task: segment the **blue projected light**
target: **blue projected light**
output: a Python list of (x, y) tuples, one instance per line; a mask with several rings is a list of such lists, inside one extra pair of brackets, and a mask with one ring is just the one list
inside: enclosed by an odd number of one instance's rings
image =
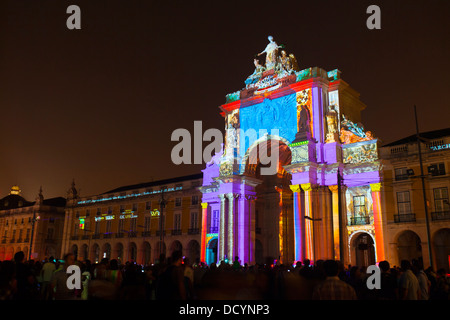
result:
[(160, 193), (164, 191), (165, 192), (175, 191), (180, 190), (183, 188), (181, 187), (177, 187), (175, 188), (169, 188), (162, 190), (157, 190), (150, 192), (134, 193), (122, 196), (115, 196), (98, 199), (85, 200), (77, 202), (78, 205), (85, 204), (93, 204), (99, 202), (117, 200), (125, 199), (127, 198), (144, 196), (154, 194)]
[[(239, 112), (240, 122), (240, 127), (246, 134), (247, 139), (240, 139), (240, 156), (244, 156), (247, 150), (250, 146), (250, 142), (253, 142), (260, 138), (260, 130), (266, 130), (267, 134), (272, 134), (271, 130), (276, 128), (279, 132), (279, 136), (291, 142), (294, 140), (297, 132), (297, 112), (296, 93), (272, 100), (266, 98), (262, 103), (247, 107), (241, 108)], [(255, 134), (249, 134), (254, 130)]]

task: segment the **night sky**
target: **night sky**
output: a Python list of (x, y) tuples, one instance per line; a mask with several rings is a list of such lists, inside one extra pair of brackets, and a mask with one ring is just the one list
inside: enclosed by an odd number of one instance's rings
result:
[[(171, 142), (171, 133), (178, 128), (185, 128), (192, 132), (195, 120), (203, 121), (203, 132), (209, 128), (225, 128), (218, 106), (225, 104), (225, 95), (243, 88), (246, 77), (254, 72), (253, 57), (266, 47), (268, 35), (272, 35), (278, 44), (285, 44), (287, 52), (295, 54), (301, 69), (317, 66), (329, 71), (337, 68), (342, 71), (342, 78), (361, 94), (361, 100), (368, 106), (362, 115), (363, 125), (385, 144), (415, 133), (413, 106), (417, 105), (421, 131), (430, 131), (449, 127), (450, 108), (448, 100), (450, 69), (450, 1), (369, 1), (357, 0), (325, 1), (170, 1), (100, 0), (78, 1), (9, 0), (0, 3), (0, 197), (7, 195), (12, 185), (19, 184), (25, 198), (33, 201), (41, 185), (45, 198), (65, 196), (73, 177), (83, 196), (101, 193), (120, 186), (198, 173), (205, 165), (173, 165), (169, 154), (177, 142)], [(81, 30), (68, 30), (66, 26), (66, 7), (76, 3), (81, 9)], [(366, 9), (371, 3), (381, 7), (381, 30), (368, 30)]]

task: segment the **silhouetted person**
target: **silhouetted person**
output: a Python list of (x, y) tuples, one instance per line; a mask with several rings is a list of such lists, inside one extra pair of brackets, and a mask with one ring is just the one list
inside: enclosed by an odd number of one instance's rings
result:
[(184, 271), (182, 267), (182, 255), (181, 251), (174, 251), (171, 258), (171, 263), (161, 275), (158, 279), (156, 290), (156, 300), (186, 300), (186, 292), (184, 282)]
[(338, 275), (339, 271), (339, 266), (336, 260), (328, 260), (323, 263), (323, 267), (326, 277), (324, 281), (315, 287), (312, 298), (315, 300), (356, 300), (357, 298), (355, 291), (350, 285), (339, 279)]
[(396, 276), (392, 274), (390, 269), (390, 265), (388, 261), (380, 261), (379, 266), (381, 273), (381, 278), (380, 285), (381, 287), (378, 294), (378, 299), (383, 300), (397, 300), (398, 290)]
[(14, 255), (15, 269), (15, 276), (17, 283), (17, 290), (14, 295), (14, 299), (19, 300), (27, 300), (35, 298), (35, 290), (34, 286), (36, 285), (36, 280), (34, 276), (30, 267), (24, 263), (25, 257), (24, 253), (21, 250)]
[(399, 287), (400, 285), (400, 300), (416, 300), (420, 299), (420, 290), (419, 283), (417, 278), (412, 271), (410, 262), (407, 260), (401, 260), (401, 268), (403, 272), (400, 278)]

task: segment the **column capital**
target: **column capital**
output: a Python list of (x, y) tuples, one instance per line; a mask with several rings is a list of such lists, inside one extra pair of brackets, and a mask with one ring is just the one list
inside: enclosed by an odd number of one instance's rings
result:
[(373, 183), (375, 184), (370, 184), (371, 190), (373, 192), (380, 192), (381, 190), (381, 183)]
[(301, 184), (301, 188), (306, 192), (307, 191), (311, 191), (316, 190), (318, 186), (314, 184), (308, 183), (304, 184)]
[(328, 188), (329, 188), (332, 193), (333, 191), (333, 193), (338, 191), (339, 187), (338, 185), (331, 185), (333, 186), (328, 186)]
[(237, 198), (241, 195), (237, 193), (227, 193), (226, 196), (228, 199)]
[(291, 185), (289, 186), (292, 191), (292, 192), (297, 193), (299, 193), (301, 190), (301, 186), (297, 184), (298, 185)]
[(208, 204), (206, 201), (205, 203), (201, 203), (202, 210), (203, 209), (207, 209), (208, 205)]

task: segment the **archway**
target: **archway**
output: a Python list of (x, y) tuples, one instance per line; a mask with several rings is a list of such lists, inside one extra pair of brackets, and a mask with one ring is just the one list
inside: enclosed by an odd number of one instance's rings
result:
[(398, 261), (406, 260), (411, 261), (414, 259), (418, 260), (423, 258), (422, 255), (422, 251), (421, 240), (419, 236), (415, 232), (407, 230), (400, 234), (397, 241), (398, 255)]
[(364, 232), (360, 232), (357, 234), (355, 234), (351, 242), (351, 246), (353, 254), (352, 260), (352, 264), (359, 267), (366, 267), (371, 265), (375, 265), (376, 261), (375, 256), (375, 250), (374, 241), (372, 237), (369, 233)]
[(131, 261), (136, 262), (137, 260), (137, 247), (135, 243), (133, 242), (132, 241), (129, 245), (129, 251), (128, 260)]
[(122, 243), (118, 242), (117, 244), (116, 242), (115, 248), (116, 258), (120, 263), (124, 262), (124, 248)]
[(199, 261), (200, 257), (200, 245), (197, 240), (192, 240), (188, 243), (187, 248), (187, 255), (186, 255), (189, 260), (190, 265), (191, 264), (200, 262)]
[[(255, 213), (256, 240), (260, 241), (260, 247), (261, 251), (257, 252), (255, 247), (255, 261), (262, 263), (267, 258), (281, 260), (282, 263), (287, 263), (294, 260), (293, 251), (294, 243), (290, 239), (288, 235), (293, 232), (293, 205), (292, 192), (290, 188), (292, 176), (283, 168), (291, 164), (292, 156), (290, 148), (281, 138), (268, 136), (266, 140), (261, 140), (253, 145), (248, 149), (245, 170), (245, 175), (257, 178), (263, 182), (255, 188), (257, 195)], [(256, 254), (262, 255), (256, 259)], [(276, 164), (271, 162), (276, 160)]]
[(216, 263), (218, 259), (218, 239), (217, 237), (213, 237), (208, 243), (206, 251), (206, 264), (211, 265), (209, 264)]
[(445, 269), (447, 273), (450, 272), (450, 231), (449, 227), (444, 229), (441, 229), (435, 233), (434, 238), (434, 250), (436, 265), (436, 270), (443, 268)]
[(96, 242), (92, 247), (91, 256), (94, 263), (98, 263), (99, 262), (101, 258), (100, 257), (100, 248), (98, 244)]
[(109, 261), (111, 258), (111, 245), (109, 243), (105, 243), (103, 246), (102, 251), (102, 258), (107, 258)]
[(172, 253), (176, 251), (181, 251), (182, 253), (182, 245), (180, 241), (176, 240), (174, 241), (173, 241), (170, 247), (170, 255), (174, 254)]
[(89, 249), (87, 244), (83, 244), (81, 250), (81, 252), (83, 260), (88, 260), (89, 258), (89, 253), (88, 255)]
[(142, 261), (145, 266), (151, 262), (151, 246), (149, 242), (145, 241), (144, 240), (142, 247), (142, 254), (143, 252)]

